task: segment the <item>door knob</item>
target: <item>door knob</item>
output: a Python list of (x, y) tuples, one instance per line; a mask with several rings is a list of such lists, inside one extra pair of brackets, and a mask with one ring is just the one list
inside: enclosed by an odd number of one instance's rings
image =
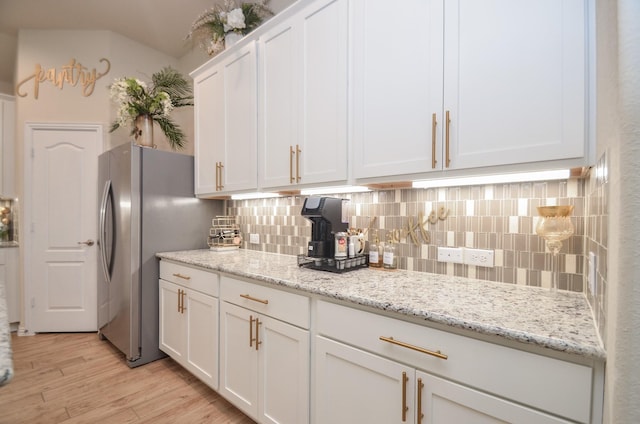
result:
[(90, 239), (87, 240), (82, 242), (78, 242), (78, 244), (84, 244), (88, 246), (92, 246), (94, 245), (94, 241)]

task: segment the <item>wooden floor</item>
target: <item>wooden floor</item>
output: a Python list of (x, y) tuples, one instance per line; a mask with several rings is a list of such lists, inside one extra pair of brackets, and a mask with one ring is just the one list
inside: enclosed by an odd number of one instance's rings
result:
[(108, 342), (99, 340), (96, 333), (65, 333), (61, 334), (40, 334), (24, 337), (12, 336), (15, 374), (11, 382), (0, 389), (0, 424), (43, 423), (108, 423), (112, 424), (133, 423), (201, 423), (250, 424), (255, 423), (209, 388), (168, 358), (131, 369), (125, 364), (123, 356)]

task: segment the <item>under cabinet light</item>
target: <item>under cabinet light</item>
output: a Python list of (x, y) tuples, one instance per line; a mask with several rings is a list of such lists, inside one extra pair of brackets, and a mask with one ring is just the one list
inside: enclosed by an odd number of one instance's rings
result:
[(332, 194), (355, 193), (365, 192), (372, 191), (368, 188), (363, 186), (335, 186), (331, 187), (322, 187), (305, 189), (301, 190), (300, 195), (313, 195)]
[(567, 179), (570, 177), (570, 170), (558, 170), (520, 173), (502, 174), (479, 176), (427, 180), (413, 181), (412, 188), (428, 188), (449, 187), (475, 185), (481, 185), (507, 183), (539, 181)]
[(235, 194), (231, 196), (232, 201), (233, 200), (247, 200), (267, 198), (272, 198), (279, 197), (281, 196), (277, 193), (265, 192), (252, 192), (254, 193), (249, 193)]

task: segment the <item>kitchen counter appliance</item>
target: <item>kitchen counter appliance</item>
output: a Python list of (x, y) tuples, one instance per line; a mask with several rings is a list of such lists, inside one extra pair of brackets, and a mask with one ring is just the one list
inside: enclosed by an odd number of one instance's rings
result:
[(222, 202), (213, 200), (201, 200), (194, 197), (194, 165), (192, 156), (146, 148), (126, 143), (99, 156), (99, 190), (101, 199), (99, 206), (98, 325), (100, 337), (107, 339), (125, 355), (127, 364), (132, 368), (166, 356), (159, 350), (158, 293), (159, 264), (155, 254), (160, 251), (207, 248), (207, 232), (213, 217), (223, 214)]
[(338, 198), (324, 197), (307, 197), (304, 202), (301, 214), (312, 222), (311, 240), (308, 244), (307, 255), (298, 255), (298, 266), (340, 273), (368, 266), (368, 261), (363, 249), (359, 254), (349, 254), (347, 247), (349, 238), (347, 234), (348, 226), (348, 220), (345, 215), (343, 207), (346, 200)]

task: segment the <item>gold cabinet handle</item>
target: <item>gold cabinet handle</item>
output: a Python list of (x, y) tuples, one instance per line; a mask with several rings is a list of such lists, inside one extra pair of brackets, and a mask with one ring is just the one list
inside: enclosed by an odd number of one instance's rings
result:
[(223, 190), (224, 187), (223, 182), (223, 170), (224, 166), (222, 162), (220, 162), (219, 167), (219, 176), (220, 174), (219, 183), (219, 190)]
[(405, 371), (402, 374), (402, 421), (406, 423), (406, 417), (408, 409), (409, 409), (407, 405), (407, 389), (408, 377)]
[(178, 291), (178, 312), (180, 313), (184, 313), (185, 309), (184, 304), (184, 297), (186, 293), (184, 290), (180, 289)]
[(261, 303), (266, 305), (267, 303), (268, 305), (269, 301), (265, 299), (260, 299), (253, 297), (248, 294), (240, 294), (240, 298), (241, 297), (245, 299)]
[(295, 180), (293, 174), (293, 159), (296, 153), (295, 152), (292, 145), (290, 145), (290, 150), (289, 159), (290, 165), (290, 183), (294, 183)]
[(255, 335), (256, 333), (255, 342), (256, 340), (255, 350), (257, 351), (259, 350), (259, 346), (262, 342), (260, 341), (259, 332), (259, 327), (262, 323), (258, 320), (260, 319), (256, 317), (255, 322)]
[(446, 111), (445, 123), (446, 125), (446, 158), (445, 164), (448, 169), (451, 161), (450, 158), (450, 122), (451, 124), (450, 115), (450, 111)]
[(215, 183), (215, 190), (218, 191), (219, 189), (219, 162), (216, 162), (216, 166)]
[(432, 169), (436, 168), (437, 161), (436, 156), (436, 128), (437, 124), (436, 113), (433, 113), (432, 116)]
[[(256, 352), (259, 348), (259, 344), (263, 343), (259, 340), (259, 327), (262, 323), (260, 322), (258, 316), (254, 319), (252, 315), (250, 315), (249, 338), (249, 347), (253, 347), (253, 342), (255, 341), (256, 342), (255, 347)], [(255, 326), (255, 339), (253, 334), (254, 328), (254, 324)]]
[(183, 275), (179, 273), (173, 273), (173, 276), (179, 278), (186, 280), (190, 280), (191, 277), (189, 276)]
[(252, 347), (253, 345), (254, 338), (253, 337), (253, 324), (254, 320), (252, 315), (250, 315), (249, 338), (249, 347)]
[(444, 360), (449, 359), (447, 355), (443, 354), (439, 351), (434, 351), (426, 349), (393, 339), (393, 337), (389, 337), (379, 336), (379, 340), (387, 342), (396, 345), (416, 351), (436, 357)]
[(421, 424), (424, 417), (424, 415), (422, 409), (422, 392), (424, 387), (424, 383), (423, 383), (421, 378), (418, 378), (417, 383), (417, 416), (417, 424)]
[(300, 182), (301, 178), (300, 173), (300, 159), (301, 149), (300, 149), (298, 144), (296, 144), (296, 182)]

